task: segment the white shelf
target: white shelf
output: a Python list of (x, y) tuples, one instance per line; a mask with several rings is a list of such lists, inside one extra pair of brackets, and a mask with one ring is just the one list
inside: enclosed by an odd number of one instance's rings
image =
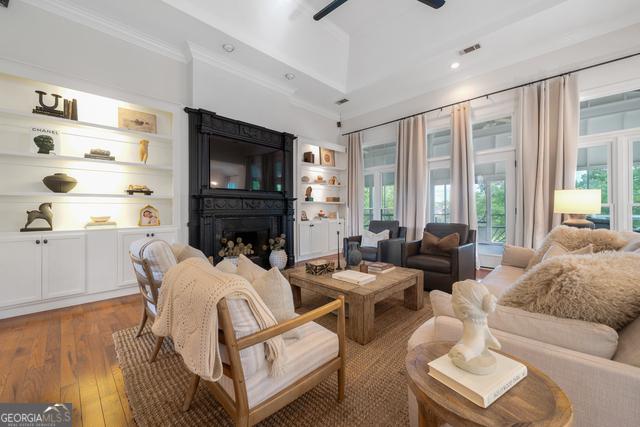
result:
[(308, 182), (300, 182), (301, 185), (310, 186), (319, 186), (333, 188), (345, 188), (345, 186), (343, 185), (330, 185), (326, 183)]
[(317, 164), (308, 163), (304, 162), (300, 162), (299, 164), (301, 168), (302, 167), (312, 168), (329, 171), (337, 171), (341, 172), (342, 171), (346, 171), (346, 168), (328, 166)]
[(345, 202), (335, 202), (317, 201), (302, 201), (299, 203), (309, 205), (317, 204), (332, 205), (344, 205), (347, 203)]
[(0, 193), (0, 197), (74, 197), (97, 198), (115, 198), (138, 199), (171, 199), (174, 197), (170, 195), (155, 195), (157, 194), (147, 195), (139, 194), (129, 195), (126, 193), (77, 193), (73, 192), (65, 193), (43, 192), (22, 192), (18, 193)]
[(25, 118), (31, 120), (53, 123), (66, 126), (98, 129), (112, 131), (132, 136), (167, 142), (173, 141), (171, 135), (155, 134), (130, 130), (111, 126), (92, 123), (73, 120), (25, 112), (3, 108), (0, 108), (0, 114), (5, 116), (21, 118)]
[(57, 155), (48, 155), (32, 153), (4, 152), (0, 152), (0, 156), (35, 158), (46, 160), (67, 160), (85, 162), (89, 162), (127, 166), (131, 166), (140, 168), (149, 169), (171, 171), (173, 167), (169, 166), (154, 165), (141, 163), (118, 161), (116, 160), (112, 161), (108, 160), (94, 159), (75, 156)]

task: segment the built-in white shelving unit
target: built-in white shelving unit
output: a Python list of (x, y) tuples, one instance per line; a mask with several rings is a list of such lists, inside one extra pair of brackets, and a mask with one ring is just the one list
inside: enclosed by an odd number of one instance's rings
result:
[[(155, 237), (171, 242), (177, 241), (179, 208), (176, 197), (175, 149), (174, 142), (174, 113), (163, 110), (19, 77), (0, 74), (0, 211), (0, 271), (4, 272), (0, 285), (0, 318), (7, 317), (134, 293), (138, 290), (129, 258), (129, 246), (137, 239)], [(35, 89), (47, 92), (45, 103), (51, 106), (53, 93), (78, 102), (78, 121), (32, 113), (32, 109), (40, 104)], [(118, 107), (156, 115), (157, 133), (142, 132), (118, 127)], [(38, 210), (39, 204), (52, 202), (53, 218), (53, 231), (19, 232), (27, 220), (26, 211)], [(65, 173), (78, 181), (77, 186), (68, 193), (54, 193), (45, 186), (41, 179), (55, 173)], [(140, 210), (147, 205), (152, 205), (160, 213), (160, 224), (150, 227), (138, 226)], [(39, 154), (33, 139), (37, 134), (54, 134), (55, 150), (50, 154)], [(92, 216), (109, 216), (118, 225), (105, 228), (84, 228)], [(108, 149), (116, 160), (85, 158), (92, 148)], [(154, 192), (150, 196), (138, 193), (129, 196), (125, 191), (130, 184), (145, 185)], [(149, 140), (149, 155), (146, 163), (140, 160), (140, 139)], [(38, 219), (33, 227), (42, 227), (47, 224)]]
[[(338, 232), (342, 241), (346, 229), (346, 196), (347, 162), (346, 150), (344, 146), (338, 144), (298, 137), (297, 154), (298, 159), (296, 176), (297, 200), (297, 220), (296, 224), (297, 235), (296, 250), (297, 259), (302, 260), (336, 253), (338, 249)], [(321, 149), (333, 150), (334, 165), (321, 164)], [(314, 163), (303, 161), (305, 152), (313, 153)], [(311, 187), (313, 200), (304, 200), (307, 187)], [(327, 197), (340, 197), (339, 201), (328, 201)], [(332, 178), (336, 180), (337, 184), (328, 184)], [(304, 211), (308, 220), (302, 221)], [(334, 214), (336, 218), (329, 218), (330, 214)], [(321, 218), (321, 212), (325, 217)]]

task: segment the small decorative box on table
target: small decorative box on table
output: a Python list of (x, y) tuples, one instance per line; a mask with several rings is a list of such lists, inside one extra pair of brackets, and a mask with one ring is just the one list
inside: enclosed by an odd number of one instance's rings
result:
[(305, 269), (306, 273), (314, 275), (319, 275), (331, 273), (335, 271), (335, 262), (327, 260), (319, 259), (321, 260), (316, 260), (305, 263)]

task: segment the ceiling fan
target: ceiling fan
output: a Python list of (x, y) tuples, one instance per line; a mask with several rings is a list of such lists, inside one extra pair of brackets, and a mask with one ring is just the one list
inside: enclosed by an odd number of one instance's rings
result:
[[(334, 0), (313, 16), (314, 20), (318, 21), (325, 17), (347, 1), (348, 0)], [(417, 0), (422, 3), (427, 5), (435, 9), (438, 9), (444, 5), (446, 0)]]

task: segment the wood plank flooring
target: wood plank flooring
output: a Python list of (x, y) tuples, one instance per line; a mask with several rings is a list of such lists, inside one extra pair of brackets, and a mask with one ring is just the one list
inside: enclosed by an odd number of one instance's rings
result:
[(115, 299), (13, 318), (0, 321), (0, 402), (71, 402), (73, 406), (73, 426), (122, 426), (135, 425), (124, 389), (124, 382), (116, 357), (112, 336), (114, 331), (138, 325), (141, 308), (140, 295), (135, 295)]
[[(131, 426), (135, 425), (124, 389), (123, 377), (117, 361), (112, 336), (115, 331), (135, 326), (139, 323), (142, 305), (139, 294), (104, 301), (12, 318), (0, 321), (0, 402), (71, 402), (73, 406), (73, 426)], [(478, 271), (478, 277), (484, 277), (487, 271)]]

